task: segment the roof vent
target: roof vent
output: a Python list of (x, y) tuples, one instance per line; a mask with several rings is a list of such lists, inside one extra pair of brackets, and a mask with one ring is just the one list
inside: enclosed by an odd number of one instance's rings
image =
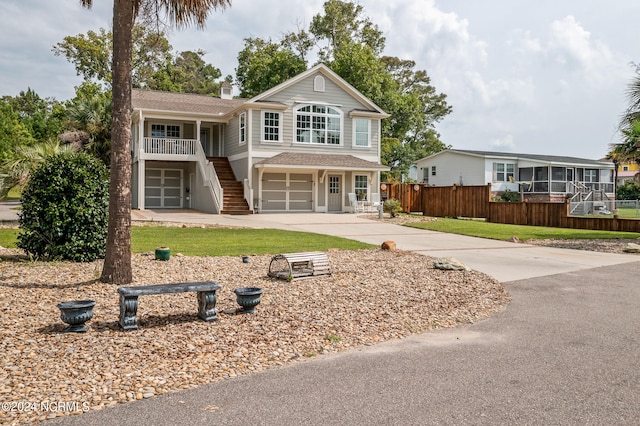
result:
[(223, 99), (230, 99), (234, 98), (232, 93), (233, 89), (232, 85), (228, 81), (224, 81), (221, 86), (220, 91), (220, 98)]

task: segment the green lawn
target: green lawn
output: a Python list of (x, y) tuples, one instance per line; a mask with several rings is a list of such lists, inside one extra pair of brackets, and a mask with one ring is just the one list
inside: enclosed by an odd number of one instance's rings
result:
[[(244, 254), (272, 254), (309, 251), (324, 251), (330, 248), (350, 250), (375, 247), (372, 245), (347, 239), (319, 234), (277, 230), (273, 229), (237, 229), (199, 228), (157, 227), (159, 226), (139, 227), (132, 227), (132, 249), (134, 253), (153, 251), (158, 246), (169, 246), (172, 253), (180, 253), (190, 256), (234, 256)], [(3, 228), (0, 231), (0, 246), (11, 248), (16, 248), (16, 240), (19, 230)]]
[(19, 200), (21, 197), (21, 192), (22, 188), (17, 187), (13, 187), (9, 192), (6, 199), (9, 200)]
[(501, 224), (491, 223), (479, 220), (473, 220), (442, 218), (438, 218), (438, 221), (410, 223), (406, 225), (411, 227), (449, 233), (500, 240), (507, 240), (512, 236), (517, 236), (520, 240), (537, 239), (608, 239), (613, 238), (632, 239), (640, 237), (640, 233), (624, 232), (599, 231), (572, 229)]

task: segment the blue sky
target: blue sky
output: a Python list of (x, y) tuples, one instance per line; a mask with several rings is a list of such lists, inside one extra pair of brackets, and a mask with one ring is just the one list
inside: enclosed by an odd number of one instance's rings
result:
[[(634, 74), (633, 62), (640, 62), (639, 26), (640, 2), (629, 0), (606, 2), (591, 0), (536, 1), (458, 0), (439, 1), (427, 0), (403, 1), (359, 0), (366, 13), (383, 31), (387, 39), (385, 54), (416, 61), (418, 69), (426, 69), (437, 90), (446, 93), (454, 111), (437, 126), (443, 141), (455, 148), (573, 156), (597, 159), (605, 155), (609, 144), (620, 141), (615, 126), (627, 106), (625, 92)], [(65, 37), (111, 26), (112, 0), (95, 0), (92, 10), (85, 10), (75, 0), (1, 0), (0, 13), (4, 18), (0, 31), (0, 95), (16, 95), (29, 86), (42, 96), (69, 99), (80, 80), (71, 64), (51, 53), (51, 47)], [(246, 37), (279, 38), (281, 34), (307, 26), (313, 15), (321, 12), (323, 0), (232, 0), (232, 8), (212, 13), (205, 30), (174, 30), (169, 38), (176, 51), (202, 49), (208, 52), (205, 59), (222, 70), (223, 75), (235, 75), (236, 59)]]

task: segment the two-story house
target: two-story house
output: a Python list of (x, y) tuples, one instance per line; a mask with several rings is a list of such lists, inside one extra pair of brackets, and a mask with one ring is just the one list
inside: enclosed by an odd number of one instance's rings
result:
[(320, 64), (277, 86), (251, 99), (232, 99), (230, 85), (223, 86), (221, 97), (139, 90), (132, 92), (132, 177), (133, 207), (138, 209), (189, 208), (213, 213), (290, 212), (347, 212), (350, 208), (348, 193), (357, 193), (368, 199), (379, 187), (380, 171), (389, 170), (380, 163), (381, 120), (390, 116), (327, 67)]
[(638, 173), (639, 175), (640, 170), (639, 166), (637, 162), (623, 162), (618, 165), (617, 181), (617, 185), (623, 185), (627, 181), (632, 181), (638, 178)]

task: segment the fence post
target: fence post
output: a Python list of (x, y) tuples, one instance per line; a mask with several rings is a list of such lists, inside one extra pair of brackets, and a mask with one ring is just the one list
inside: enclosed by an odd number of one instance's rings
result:
[(485, 197), (486, 209), (485, 209), (487, 218), (486, 216), (485, 220), (488, 222), (491, 222), (491, 183), (487, 183), (487, 192)]

